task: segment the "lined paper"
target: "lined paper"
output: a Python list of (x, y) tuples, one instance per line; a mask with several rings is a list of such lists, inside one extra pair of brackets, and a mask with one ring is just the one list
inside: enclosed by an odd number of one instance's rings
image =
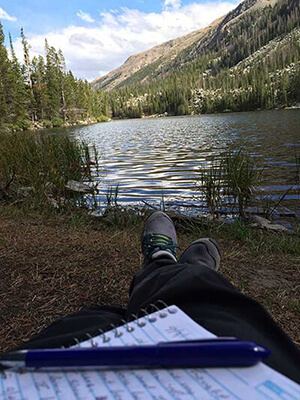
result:
[[(165, 400), (169, 399), (234, 400), (300, 400), (300, 386), (260, 362), (257, 366), (245, 368), (226, 368), (160, 369), (111, 370), (95, 369), (64, 371), (17, 372), (10, 370), (0, 377), (0, 400), (108, 400), (112, 399), (125, 400), (145, 400), (150, 399)], [(216, 337), (214, 335), (196, 323), (176, 306), (172, 306), (144, 317), (92, 339), (79, 344), (80, 347), (133, 345), (144, 344), (151, 344), (165, 341), (201, 339)]]

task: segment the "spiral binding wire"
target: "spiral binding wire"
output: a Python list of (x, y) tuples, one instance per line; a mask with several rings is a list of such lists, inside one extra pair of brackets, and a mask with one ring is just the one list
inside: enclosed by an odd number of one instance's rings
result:
[(151, 307), (158, 311), (158, 314), (160, 318), (163, 318), (167, 317), (167, 313), (165, 312), (162, 311), (164, 310), (160, 310), (158, 306), (154, 304), (150, 304), (150, 308)]
[(150, 315), (146, 309), (142, 308), (140, 311), (144, 313), (144, 315), (150, 323), (156, 322), (157, 319), (154, 316)]
[(109, 336), (106, 336), (104, 330), (102, 329), (98, 329), (98, 332), (100, 332), (100, 335), (103, 336), (103, 343), (106, 343), (110, 341), (111, 340)]
[(117, 338), (122, 336), (123, 334), (124, 333), (118, 330), (118, 326), (113, 325), (115, 324), (110, 324), (110, 325), (113, 329), (114, 333), (115, 332), (114, 336)]
[[(96, 332), (99, 332), (102, 338), (102, 343), (107, 343), (112, 339), (105, 333), (109, 330), (114, 331), (114, 337), (117, 338), (121, 337), (124, 333), (120, 330), (124, 328), (127, 332), (132, 333), (136, 328), (131, 324), (134, 323), (138, 326), (136, 327), (142, 328), (147, 325), (147, 322), (151, 323), (155, 323), (157, 321), (157, 317), (160, 318), (166, 318), (168, 314), (173, 314), (177, 312), (176, 308), (169, 307), (163, 300), (158, 300), (155, 304), (153, 303), (149, 304), (146, 308), (141, 308), (137, 314), (132, 314), (126, 319), (121, 319), (119, 325), (109, 324), (106, 329), (97, 329)], [(87, 331), (86, 336), (90, 342), (92, 347), (97, 347), (98, 345), (94, 340), (95, 336), (88, 332)], [(75, 345), (80, 345), (80, 340), (74, 336)], [(154, 309), (157, 313), (156, 316), (153, 316)], [(147, 311), (151, 309), (151, 312)], [(162, 311), (162, 307), (164, 308)]]
[(134, 318), (133, 323), (134, 321), (137, 325), (137, 326), (141, 328), (145, 326), (146, 324), (146, 322), (140, 320), (139, 316), (135, 314), (131, 314), (131, 318), (132, 317)]
[[(137, 314), (131, 314), (127, 320), (122, 319), (121, 321), (124, 325), (117, 325), (112, 324), (108, 325), (108, 329), (113, 327), (114, 336), (117, 338), (122, 337), (123, 333), (121, 329), (125, 328), (127, 332), (131, 333), (136, 329), (132, 326), (128, 324), (132, 323), (136, 323), (138, 327), (142, 328), (148, 323), (140, 319), (144, 317), (148, 322), (153, 323), (158, 319), (150, 314), (147, 309), (151, 308), (152, 310), (155, 309), (159, 318), (166, 318), (168, 314), (175, 314), (178, 309), (170, 307), (163, 301), (159, 299), (155, 304), (151, 304), (145, 308), (142, 308)], [(98, 331), (102, 337), (103, 343), (107, 343), (112, 339), (107, 335), (105, 330), (101, 329), (97, 329), (97, 333)], [(90, 333), (86, 331), (85, 335), (90, 342), (92, 347), (98, 347), (98, 344), (94, 341), (95, 337)], [(80, 345), (80, 340), (76, 337), (72, 338), (76, 344), (76, 345)], [(5, 371), (0, 371), (0, 374), (5, 378)], [(164, 306), (164, 311), (159, 306), (159, 305)], [(60, 346), (63, 348), (67, 348), (67, 346)], [(22, 370), (18, 372), (22, 372)]]
[(86, 334), (86, 335), (88, 338), (90, 342), (92, 347), (97, 347), (97, 343), (94, 342), (93, 337), (88, 331)]
[(170, 314), (174, 314), (178, 311), (177, 310), (176, 308), (172, 309), (162, 300), (159, 300), (155, 303), (158, 304), (162, 304), (167, 310)]

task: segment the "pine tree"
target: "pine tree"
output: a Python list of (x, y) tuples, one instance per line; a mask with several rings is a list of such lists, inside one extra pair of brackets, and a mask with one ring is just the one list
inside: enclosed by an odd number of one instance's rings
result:
[(10, 90), (12, 98), (11, 101), (11, 109), (12, 117), (13, 121), (17, 123), (21, 126), (26, 126), (25, 122), (28, 118), (27, 110), (29, 105), (29, 99), (27, 95), (25, 83), (23, 78), (21, 65), (19, 63), (14, 50), (12, 39), (11, 35), (9, 33), (9, 38), (11, 57), (10, 82)]
[(5, 39), (3, 31), (1, 21), (0, 23), (0, 123), (2, 126), (4, 122), (7, 122), (7, 112), (6, 95), (8, 87), (8, 78), (9, 62), (6, 49), (4, 45), (4, 39)]
[(44, 60), (42, 56), (34, 57), (32, 61), (32, 72), (33, 88), (36, 105), (37, 118), (41, 121), (42, 120), (47, 119), (47, 110), (49, 99), (47, 91), (46, 74), (46, 68)]
[(61, 89), (59, 72), (57, 64), (58, 64), (58, 56), (54, 47), (48, 45), (47, 39), (45, 42), (46, 64), (46, 73), (47, 95), (49, 100), (47, 107), (47, 115), (48, 119), (53, 120), (53, 118), (61, 117)]
[(65, 112), (66, 106), (66, 98), (65, 94), (66, 88), (66, 66), (65, 59), (61, 50), (61, 48), (58, 52), (57, 57), (57, 68), (59, 84), (60, 85), (61, 97), (62, 112), (63, 116), (65, 122), (66, 120), (66, 116)]
[(32, 74), (32, 70), (29, 51), (30, 50), (30, 46), (24, 34), (24, 31), (22, 27), (21, 29), (21, 37), (23, 48), (25, 66), (26, 74), (26, 80), (28, 85), (29, 93), (29, 100), (30, 104), (29, 107), (29, 111), (31, 115), (32, 121), (34, 121), (37, 119), (36, 115), (36, 111), (34, 94), (33, 89)]

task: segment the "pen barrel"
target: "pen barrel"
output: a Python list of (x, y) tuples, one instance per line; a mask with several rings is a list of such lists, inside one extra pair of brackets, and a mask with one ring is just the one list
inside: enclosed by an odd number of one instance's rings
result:
[(26, 367), (32, 368), (57, 367), (79, 367), (92, 366), (123, 367), (218, 367), (252, 366), (264, 358), (270, 353), (266, 349), (251, 342), (244, 342), (236, 340), (222, 345), (217, 341), (207, 344), (195, 344), (187, 342), (163, 343), (157, 345), (141, 346), (99, 348), (85, 349), (87, 348), (32, 350), (28, 351), (26, 358)]

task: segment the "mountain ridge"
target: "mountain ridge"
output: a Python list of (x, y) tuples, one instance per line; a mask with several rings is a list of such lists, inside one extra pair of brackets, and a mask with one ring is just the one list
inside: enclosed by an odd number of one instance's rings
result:
[[(300, 0), (246, 0), (229, 13), (205, 29), (188, 35), (188, 46), (186, 39), (180, 38), (157, 47), (165, 56), (158, 55), (140, 66), (134, 65), (135, 61), (140, 60), (141, 54), (134, 56), (120, 68), (98, 82), (100, 86), (106, 78), (105, 95), (111, 107), (111, 118), (137, 118), (154, 115), (186, 115), (230, 111), (245, 111), (291, 107), (298, 107), (300, 100)], [(174, 42), (181, 46), (180, 51), (174, 51)], [(147, 51), (141, 55), (147, 60)], [(171, 45), (172, 53), (171, 57), (169, 49)], [(135, 69), (129, 66), (131, 62)]]
[(92, 85), (97, 89), (108, 90), (114, 89), (119, 83), (128, 78), (129, 72), (132, 74), (147, 66), (152, 63), (157, 61), (161, 58), (166, 57), (175, 56), (179, 53), (174, 52), (175, 48), (182, 50), (192, 44), (196, 40), (206, 33), (209, 29), (219, 22), (223, 17), (214, 20), (209, 26), (189, 33), (183, 36), (175, 38), (161, 44), (157, 45), (146, 51), (129, 56), (125, 62), (122, 65), (103, 76), (97, 78), (92, 81)]
[[(100, 89), (106, 91), (110, 91), (124, 84), (130, 77), (157, 62), (160, 70), (162, 70), (165, 63), (170, 63), (191, 46), (196, 46), (196, 52), (203, 42), (207, 41), (206, 48), (212, 47), (216, 42), (218, 35), (226, 28), (244, 14), (251, 10), (275, 5), (279, 0), (245, 0), (227, 14), (215, 20), (206, 27), (192, 32), (180, 37), (175, 38), (161, 44), (157, 45), (150, 49), (140, 53), (132, 55), (119, 67), (105, 75), (96, 79), (92, 82), (92, 86), (96, 89)], [(213, 35), (209, 42), (209, 34)]]

